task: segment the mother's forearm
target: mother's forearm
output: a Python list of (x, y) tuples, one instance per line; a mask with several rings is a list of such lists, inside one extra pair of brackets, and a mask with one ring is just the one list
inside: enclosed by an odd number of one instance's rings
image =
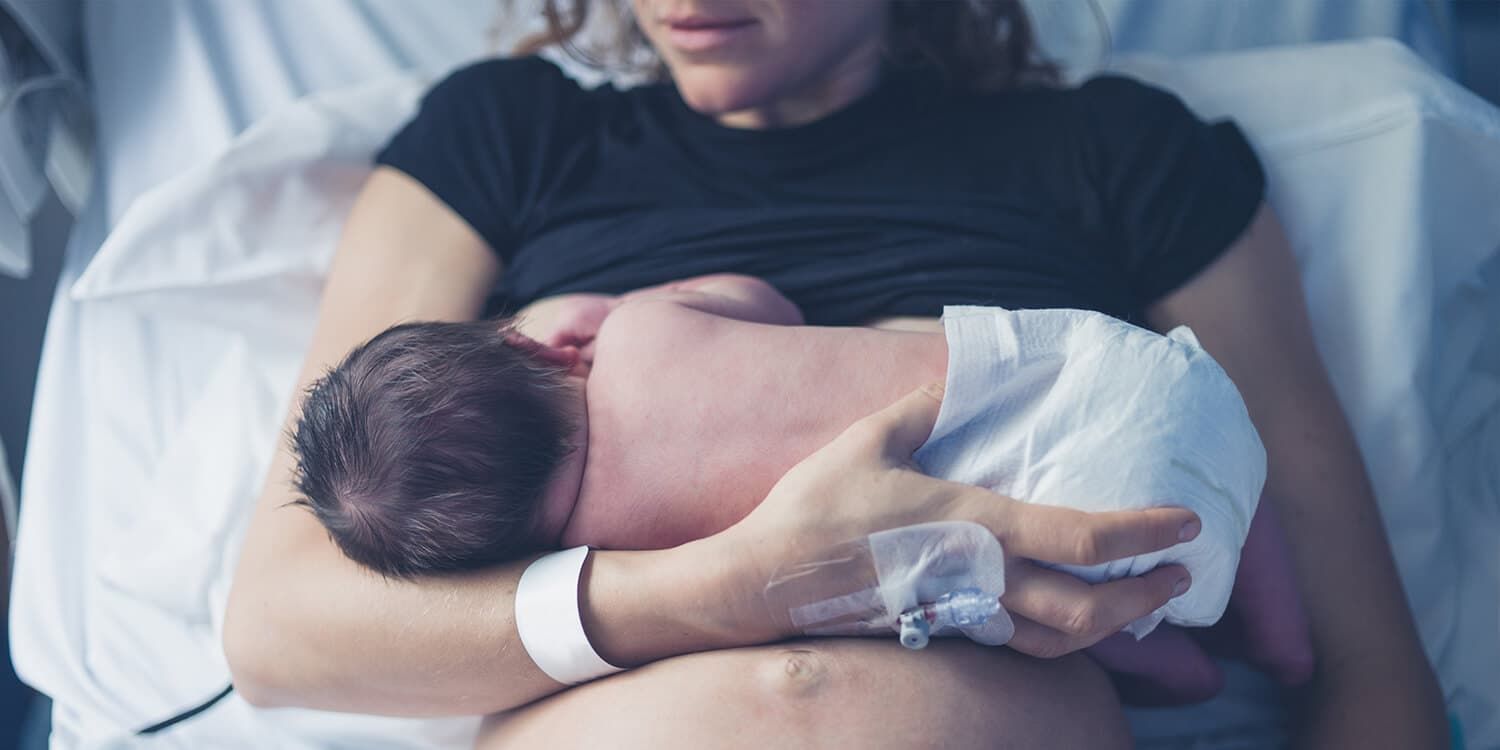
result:
[(475, 714), (516, 705), (558, 689), (531, 665), (517, 645), (511, 613), (505, 610), (519, 573), (505, 568), (479, 574), (413, 583), (383, 580), (329, 553), (330, 545), (303, 542), (283, 545), (277, 559), (242, 565), (226, 617), (224, 645), (236, 688), (246, 700), (261, 707), (298, 707), (394, 715)]
[[(298, 508), (275, 509), (278, 538), (245, 546), (252, 559), (242, 559), (226, 619), (224, 642), (237, 690), (252, 704), (409, 716), (486, 714), (518, 706), (563, 689), (533, 665), (518, 637), (514, 621), (514, 595), (525, 561), (479, 572), (409, 582), (383, 579), (344, 559), (313, 519)], [(586, 628), (604, 659), (629, 667), (679, 653), (753, 643), (756, 629), (728, 620), (711, 595), (721, 587), (711, 541), (669, 550), (637, 553), (595, 553), (580, 587)]]

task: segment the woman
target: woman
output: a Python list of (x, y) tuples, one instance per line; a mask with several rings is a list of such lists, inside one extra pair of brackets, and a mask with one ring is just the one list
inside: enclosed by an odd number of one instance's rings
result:
[[(1170, 96), (1124, 79), (1100, 79), (1072, 92), (1025, 86), (1048, 74), (1035, 60), (1019, 4), (1011, 0), (956, 3), (634, 0), (636, 20), (673, 84), (627, 92), (583, 92), (539, 60), (493, 61), (457, 73), (427, 96), (422, 113), (390, 144), (352, 212), (332, 270), (303, 383), (360, 341), (402, 319), (474, 319), (496, 285), (510, 306), (570, 291), (614, 292), (716, 270), (764, 276), (800, 305), (811, 323), (921, 325), (945, 303), (1090, 307), (1165, 329), (1188, 322), (1240, 387), (1270, 454), (1266, 498), (1285, 520), (1319, 662), (1302, 736), (1313, 745), (1435, 747), (1444, 735), (1437, 686), (1418, 644), (1357, 452), (1312, 346), (1295, 267), (1262, 193), (1259, 169), (1234, 130), (1202, 125)], [(591, 554), (579, 588), (584, 626), (596, 650), (614, 665), (647, 666), (512, 713), (481, 741), (494, 746), (608, 736), (614, 744), (904, 742), (953, 745), (1104, 746), (1126, 742), (1117, 706), (1093, 665), (1076, 657), (1037, 662), (1088, 647), (1170, 598), (1174, 572), (1089, 587), (1038, 566), (1014, 565), (1004, 603), (1019, 621), (1012, 651), (946, 643), (928, 658), (902, 659), (894, 642), (848, 641), (777, 648), (760, 589), (781, 561), (886, 527), (950, 518), (984, 522), (1017, 558), (1082, 563), (1168, 546), (1192, 517), (1179, 510), (1104, 515), (1062, 514), (920, 477), (903, 468), (931, 425), (935, 399), (919, 393), (862, 423), (788, 475), (758, 511), (725, 533), (668, 551)], [(251, 702), (394, 714), (479, 714), (511, 709), (558, 691), (519, 648), (512, 613), (520, 565), (412, 585), (373, 579), (343, 558), (310, 517), (286, 507), (288, 460), (280, 453), (244, 544), (226, 621), (225, 645), (237, 686)], [(583, 16), (552, 14), (553, 36), (565, 40)], [(641, 721), (642, 712), (667, 704), (678, 719), (659, 725)], [(776, 716), (775, 735), (760, 736), (744, 718)]]

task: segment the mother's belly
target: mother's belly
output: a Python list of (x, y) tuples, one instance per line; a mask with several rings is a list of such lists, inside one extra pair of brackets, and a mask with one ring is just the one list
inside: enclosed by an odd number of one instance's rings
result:
[(945, 332), (940, 318), (905, 316), (894, 316), (871, 320), (866, 323), (865, 327), (894, 331), (941, 333)]
[(779, 747), (1115, 748), (1129, 746), (1124, 719), (1112, 689), (1100, 671), (1081, 654), (1050, 661), (1033, 660), (1006, 649), (986, 648), (959, 641), (938, 641), (918, 654), (904, 650), (893, 639), (804, 640), (780, 645), (709, 652), (674, 658), (582, 686), (488, 721), (477, 744), (480, 750), (541, 747), (673, 748), (678, 747), (750, 748)]

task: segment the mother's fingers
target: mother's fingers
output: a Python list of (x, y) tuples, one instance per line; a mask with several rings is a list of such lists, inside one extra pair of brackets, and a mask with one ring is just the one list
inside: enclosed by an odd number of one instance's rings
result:
[[(913, 498), (883, 498), (928, 517), (923, 520), (972, 520), (992, 530), (1009, 554), (1056, 563), (1089, 565), (1157, 551), (1194, 538), (1201, 528), (1198, 518), (1189, 510), (1174, 508), (1092, 513), (1062, 508), (1023, 503), (985, 490), (923, 477)], [(942, 385), (930, 384), (850, 426), (822, 455), (841, 456), (846, 469), (877, 458), (889, 465), (910, 465), (912, 455), (929, 437), (938, 417), (944, 393)], [(963, 508), (959, 518), (948, 512), (953, 507)]]
[(1024, 503), (975, 488), (966, 504), (971, 519), (989, 528), (999, 539), (1009, 555), (1062, 564), (1093, 565), (1161, 550), (1196, 537), (1202, 527), (1197, 516), (1189, 510), (1168, 507), (1126, 511), (1088, 512), (1065, 508)]
[(1055, 659), (1086, 647), (1075, 645), (1077, 640), (1054, 629), (1041, 625), (1022, 616), (1012, 614), (1015, 630), (1014, 634), (1006, 646), (1026, 655), (1043, 659)]
[(895, 464), (908, 464), (914, 452), (928, 440), (939, 415), (945, 387), (934, 383), (914, 391), (881, 410), (863, 418), (850, 427), (839, 440), (854, 440), (863, 448), (874, 452)]
[[(1036, 630), (1028, 637), (1043, 654), (1026, 650), (1027, 638), (1015, 648), (1041, 657), (1049, 649), (1062, 649), (1062, 654), (1090, 646), (1122, 629), (1130, 623), (1158, 609), (1174, 597), (1186, 591), (1191, 581), (1186, 569), (1175, 565), (1162, 567), (1140, 576), (1091, 585), (1069, 574), (1044, 568), (1022, 560), (1013, 560), (1007, 567), (1007, 587), (1001, 601), (1008, 612), (1050, 632), (1045, 635)], [(1023, 630), (1018, 623), (1018, 637)]]

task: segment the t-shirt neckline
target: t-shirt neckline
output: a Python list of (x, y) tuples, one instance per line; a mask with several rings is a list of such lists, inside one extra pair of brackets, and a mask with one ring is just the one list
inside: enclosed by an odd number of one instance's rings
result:
[(692, 109), (684, 100), (671, 82), (658, 84), (667, 102), (670, 117), (697, 141), (727, 146), (793, 147), (804, 145), (837, 143), (862, 132), (888, 124), (891, 118), (915, 109), (915, 93), (942, 85), (934, 81), (924, 88), (917, 79), (919, 75), (910, 71), (884, 70), (875, 86), (846, 105), (819, 119), (798, 125), (768, 128), (738, 128), (721, 124), (711, 116)]

